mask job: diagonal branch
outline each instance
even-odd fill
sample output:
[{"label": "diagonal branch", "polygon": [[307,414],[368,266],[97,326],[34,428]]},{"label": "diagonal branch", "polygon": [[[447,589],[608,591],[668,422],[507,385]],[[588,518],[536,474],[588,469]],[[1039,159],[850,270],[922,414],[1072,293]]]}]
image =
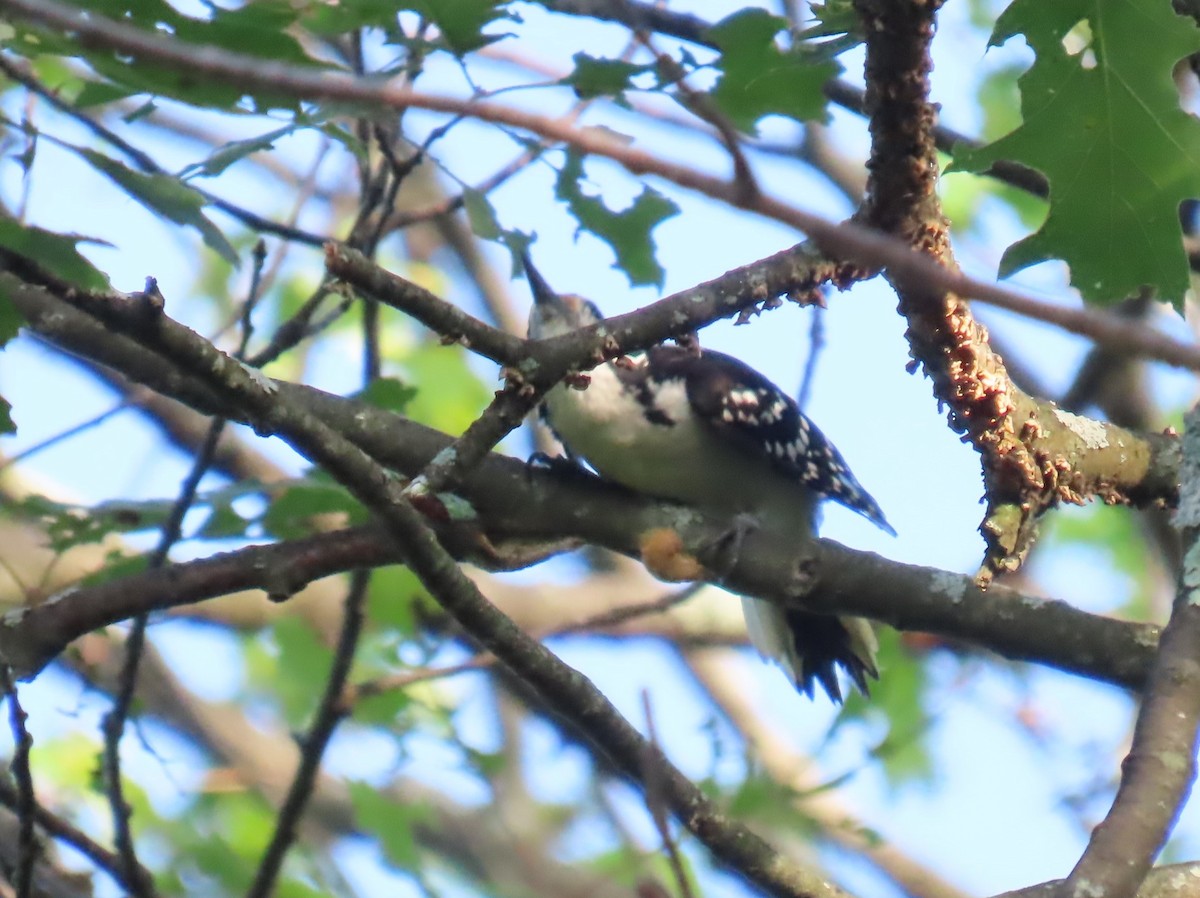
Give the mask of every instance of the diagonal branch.
[{"label": "diagonal branch", "polygon": [[1180,508],[1176,521],[1185,538],[1185,556],[1171,618],[1163,633],[1136,722],[1130,750],[1123,763],[1121,782],[1109,813],[1092,834],[1088,846],[1068,878],[1057,888],[1056,898],[1087,898],[1098,893],[1113,898],[1132,898],[1171,833],[1196,776],[1197,731],[1200,726],[1200,406],[1187,415]]},{"label": "diagonal branch", "polygon": [[[396,478],[343,435],[279,389],[272,381],[221,352],[189,329],[170,319],[146,296],[116,297],[71,293],[60,298],[127,337],[139,341],[197,381],[262,435],[279,435],[304,456],[322,466],[380,520],[393,544],[404,551],[407,563],[438,602],[460,624],[475,643],[494,654],[555,715],[565,721],[627,778],[640,785],[647,751],[654,750],[592,683],[522,632],[481,594],[431,532]],[[791,898],[844,898],[847,894],[812,871],[787,862],[764,840],[727,816],[682,773],[656,751],[662,796],[674,815],[722,862],[771,894]]]}]

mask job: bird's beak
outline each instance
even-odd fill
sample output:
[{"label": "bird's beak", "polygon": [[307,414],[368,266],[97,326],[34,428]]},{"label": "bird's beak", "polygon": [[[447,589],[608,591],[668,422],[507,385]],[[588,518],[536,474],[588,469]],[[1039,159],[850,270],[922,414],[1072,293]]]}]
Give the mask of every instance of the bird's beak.
[{"label": "bird's beak", "polygon": [[568,310],[562,298],[551,287],[534,265],[527,251],[522,253],[522,263],[536,304],[543,314],[556,312],[560,315],[565,315]]}]

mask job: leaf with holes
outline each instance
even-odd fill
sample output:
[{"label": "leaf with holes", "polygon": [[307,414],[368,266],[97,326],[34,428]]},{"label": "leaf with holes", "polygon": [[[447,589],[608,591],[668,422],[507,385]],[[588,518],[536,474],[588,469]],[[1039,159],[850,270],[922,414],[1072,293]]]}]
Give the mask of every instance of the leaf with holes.
[{"label": "leaf with holes", "polygon": [[602,198],[584,193],[580,183],[584,176],[582,155],[568,151],[566,162],[558,175],[555,189],[557,198],[564,201],[579,225],[578,230],[592,233],[610,246],[617,257],[616,266],[625,271],[633,285],[652,284],[661,288],[665,274],[656,257],[656,246],[651,233],[661,222],[679,213],[678,205],[646,186],[631,205],[617,213],[609,209]]},{"label": "leaf with holes", "polygon": [[756,122],[765,115],[778,114],[802,121],[823,121],[826,116],[826,99],[823,92],[823,85],[842,70],[836,61],[821,58],[800,47],[784,52],[776,43],[776,36],[787,27],[787,21],[757,8],[735,13],[710,28],[706,34],[720,49],[721,57],[715,64],[722,74],[710,96],[721,111],[739,130],[754,134]]},{"label": "leaf with holes", "polygon": [[1091,303],[1113,303],[1149,285],[1180,308],[1188,283],[1188,264],[1181,241],[1178,207],[1184,199],[1200,196],[1200,122],[1182,111],[1171,73],[1176,61],[1200,49],[1200,30],[1157,0],[1063,0],[1053,3],[1017,0],[1000,16],[991,40],[995,46],[1020,33],[1037,55],[1034,64],[1020,79],[1023,125],[981,150],[958,150],[954,167],[978,173],[997,160],[1015,160],[1044,172],[1050,183],[1050,210],[1039,231],[1008,248],[999,266],[1002,277],[1048,259],[1062,259],[1071,267],[1071,281]]}]

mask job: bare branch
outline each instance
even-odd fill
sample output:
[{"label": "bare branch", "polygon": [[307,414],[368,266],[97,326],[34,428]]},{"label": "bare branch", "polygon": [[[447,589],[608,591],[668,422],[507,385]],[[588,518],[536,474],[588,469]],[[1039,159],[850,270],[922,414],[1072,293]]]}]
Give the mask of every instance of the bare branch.
[{"label": "bare branch", "polygon": [[1172,830],[1196,776],[1197,731],[1200,724],[1200,545],[1200,406],[1187,415],[1180,506],[1176,523],[1184,532],[1185,556],[1171,619],[1164,631],[1135,726],[1131,748],[1123,764],[1121,782],[1107,817],[1094,831],[1086,849],[1070,875],[1056,890],[1057,898],[1084,898],[1098,894],[1119,898],[1132,898]]}]

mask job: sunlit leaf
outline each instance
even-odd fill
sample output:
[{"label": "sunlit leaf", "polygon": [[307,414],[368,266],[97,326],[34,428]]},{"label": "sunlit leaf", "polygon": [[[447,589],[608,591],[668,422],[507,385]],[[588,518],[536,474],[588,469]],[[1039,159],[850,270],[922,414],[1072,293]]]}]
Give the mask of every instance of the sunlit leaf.
[{"label": "sunlit leaf", "polygon": [[1037,55],[1033,65],[1020,80],[1023,124],[1010,134],[980,149],[958,151],[955,165],[976,172],[998,160],[1013,159],[1042,171],[1050,181],[1050,210],[1039,231],[1008,248],[999,266],[1002,277],[1048,259],[1062,259],[1070,265],[1072,282],[1090,302],[1113,303],[1149,284],[1180,309],[1188,283],[1188,263],[1181,240],[1178,204],[1200,194],[1200,122],[1182,110],[1172,74],[1176,61],[1200,49],[1200,30],[1157,0],[1068,0],[1048,4],[1032,0],[1016,0],[1001,14],[991,40],[997,45],[1020,33]]}]

